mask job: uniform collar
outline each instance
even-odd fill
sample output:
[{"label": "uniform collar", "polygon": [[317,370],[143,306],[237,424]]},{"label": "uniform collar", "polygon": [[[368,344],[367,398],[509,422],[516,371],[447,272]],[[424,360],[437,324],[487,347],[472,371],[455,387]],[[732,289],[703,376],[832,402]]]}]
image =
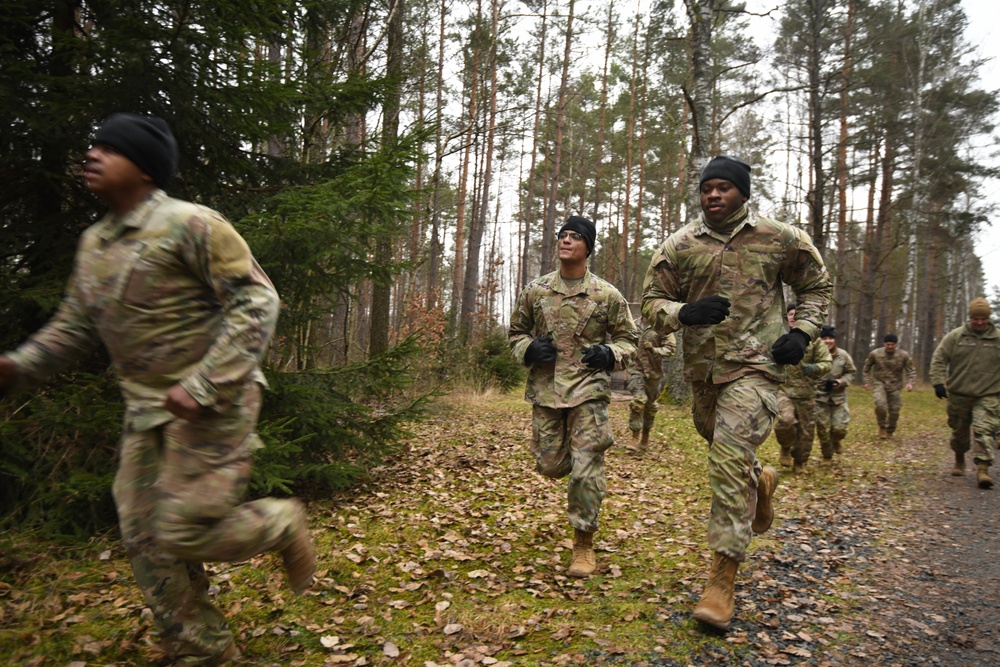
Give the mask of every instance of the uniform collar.
[{"label": "uniform collar", "polygon": [[569,287],[560,274],[558,270],[555,272],[555,276],[551,286],[554,291],[564,294],[566,296],[572,296],[578,294],[584,294],[588,292],[591,282],[591,273],[588,268],[575,287]]},{"label": "uniform collar", "polygon": [[161,189],[156,189],[133,209],[123,214],[115,214],[109,211],[99,223],[101,227],[98,234],[101,240],[105,243],[113,241],[123,235],[127,230],[143,228],[153,210],[163,201],[167,198],[167,194]]},{"label": "uniform collar", "polygon": [[697,236],[708,235],[720,240],[724,242],[729,240],[747,226],[751,226],[755,227],[758,223],[758,218],[750,205],[745,203],[741,209],[732,215],[736,216],[740,215],[744,209],[747,215],[733,230],[728,236],[710,228],[707,223],[704,212],[700,212],[694,223],[693,233]]}]

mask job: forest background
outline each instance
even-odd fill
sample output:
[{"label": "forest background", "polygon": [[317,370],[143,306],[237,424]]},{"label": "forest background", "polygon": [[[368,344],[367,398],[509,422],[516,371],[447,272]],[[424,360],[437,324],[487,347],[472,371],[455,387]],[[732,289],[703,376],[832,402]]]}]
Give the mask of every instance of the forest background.
[{"label": "forest background", "polygon": [[[634,3],[566,0],[314,1],[194,2],[187,0],[9,0],[0,5],[0,345],[10,349],[45,322],[59,302],[78,236],[103,210],[77,178],[93,129],[110,113],[123,110],[162,115],[173,127],[181,148],[181,167],[169,194],[216,207],[237,224],[284,300],[279,330],[266,367],[272,388],[260,426],[268,446],[257,460],[254,491],[306,493],[348,487],[395,448],[435,394],[459,385],[513,387],[523,377],[506,350],[505,324],[513,299],[529,280],[553,268],[554,231],[568,214],[584,214],[598,222],[599,238],[591,268],[637,302],[652,249],[690,216],[699,167],[714,153],[736,153],[754,165],[753,202],[763,213],[804,228],[824,255],[836,285],[829,321],[859,364],[885,332],[897,331],[923,374],[941,334],[965,320],[968,300],[984,291],[984,273],[974,243],[993,211],[981,188],[997,176],[990,152],[998,95],[980,85],[984,63],[966,42],[967,18],[959,0],[755,0],[666,0]],[[43,525],[50,533],[85,533],[114,521],[109,489],[121,407],[106,358],[97,354],[35,393],[5,400],[0,428],[1,521]]]}]

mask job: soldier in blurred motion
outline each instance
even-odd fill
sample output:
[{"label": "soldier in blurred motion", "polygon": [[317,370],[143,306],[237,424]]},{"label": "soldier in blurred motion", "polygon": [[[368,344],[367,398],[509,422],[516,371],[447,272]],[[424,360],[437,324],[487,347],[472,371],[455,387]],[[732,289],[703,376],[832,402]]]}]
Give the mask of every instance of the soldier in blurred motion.
[{"label": "soldier in blurred motion", "polygon": [[124,545],[138,583],[155,618],[163,653],[177,666],[222,664],[240,656],[224,613],[211,602],[204,561],[243,561],[266,550],[280,551],[292,590],[303,593],[312,582],[316,562],[303,506],[297,501],[266,498],[239,504],[251,476],[252,452],[262,446],[256,430],[264,377],[259,366],[277,322],[279,299],[272,285],[233,226],[214,210],[169,197],[165,192],[179,159],[177,145],[168,125],[160,118],[123,113],[110,116],[96,133],[82,172],[88,188],[108,205],[110,212],[83,233],[65,295],[55,316],[16,350],[0,358],[0,388],[17,391],[39,383],[101,345],[108,351],[127,403],[118,466],[113,489]]},{"label": "soldier in blurred motion", "polygon": [[676,346],[674,334],[663,335],[641,321],[638,347],[634,363],[629,368],[632,399],[630,406],[629,426],[632,436],[631,450],[639,454],[644,453],[648,448],[649,436],[658,408],[659,387],[664,375],[663,360],[673,355]]},{"label": "soldier in blurred motion", "polygon": [[[775,435],[780,447],[780,464],[787,467],[791,466],[796,473],[804,472],[811,453],[815,432],[816,413],[815,398],[815,380],[830,370],[833,361],[825,344],[818,336],[810,342],[802,359],[798,364],[786,366],[786,380],[778,389],[778,417],[774,427]],[[786,314],[791,329],[795,327],[796,304],[787,307]]]},{"label": "soldier in blurred motion", "polygon": [[816,415],[816,430],[821,445],[822,459],[825,463],[832,461],[834,456],[842,453],[842,441],[846,437],[847,429],[850,420],[846,389],[855,380],[856,368],[852,358],[846,351],[837,346],[836,335],[833,327],[825,325],[821,330],[820,337],[830,353],[832,362],[831,369],[817,381],[815,389]]},{"label": "soldier in blurred motion", "polygon": [[977,483],[980,488],[989,489],[994,484],[988,472],[994,457],[993,451],[1000,431],[1000,334],[990,320],[991,309],[988,301],[982,296],[971,301],[968,322],[946,334],[933,353],[930,376],[938,399],[947,399],[948,423],[952,430],[951,447],[956,457],[952,475],[963,476],[965,467],[965,454],[970,448],[977,468]]},{"label": "soldier in blurred motion", "polygon": [[611,398],[611,371],[626,369],[635,353],[637,333],[627,302],[614,286],[591,273],[586,266],[596,240],[596,226],[587,218],[570,215],[557,233],[559,269],[530,282],[517,300],[510,322],[508,336],[513,356],[530,368],[525,397],[532,405],[532,451],[540,474],[557,479],[568,476],[568,518],[574,530],[573,555],[567,574],[576,577],[588,577],[597,569],[593,540],[606,487],[603,469],[604,453],[614,442],[607,409]]},{"label": "soldier in blurred motion", "polygon": [[879,429],[879,438],[884,439],[891,438],[896,430],[902,403],[901,390],[904,385],[907,392],[912,391],[916,376],[914,365],[909,353],[898,348],[898,337],[893,333],[887,333],[883,339],[883,346],[872,350],[868,356],[863,367],[864,387],[872,392]]},{"label": "soldier in blurred motion", "polygon": [[[708,472],[712,496],[707,538],[714,555],[707,584],[693,614],[697,620],[721,629],[728,628],[733,615],[735,577],[753,534],[768,531],[773,519],[772,497],[779,477],[774,469],[760,465],[755,452],[769,435],[777,413],[776,392],[786,373],[786,367],[800,362],[825,319],[831,292],[830,278],[816,248],[802,231],[758,215],[747,205],[750,195],[750,166],[738,158],[722,155],[714,158],[702,169],[699,186],[701,215],[670,236],[654,254],[644,281],[642,315],[660,333],[671,333],[683,327],[684,376],[692,385],[694,425],[709,444]],[[789,331],[785,315],[783,284],[789,284],[800,299],[795,326]]]}]

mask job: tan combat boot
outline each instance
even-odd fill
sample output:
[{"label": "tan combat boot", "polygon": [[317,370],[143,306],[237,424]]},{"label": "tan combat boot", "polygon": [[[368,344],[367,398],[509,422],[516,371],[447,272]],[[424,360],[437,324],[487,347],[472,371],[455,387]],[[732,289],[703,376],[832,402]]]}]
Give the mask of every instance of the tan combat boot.
[{"label": "tan combat boot", "polygon": [[588,577],[596,571],[596,558],[593,546],[593,532],[586,532],[578,529],[574,529],[573,559],[567,573],[570,576],[583,578]]},{"label": "tan combat boot", "polygon": [[778,482],[778,473],[772,466],[766,466],[758,477],[756,510],[751,528],[755,534],[762,534],[769,529],[773,521],[774,515],[771,501]]},{"label": "tan combat boot", "polygon": [[879,436],[878,434],[879,439],[887,439],[889,438],[889,434],[887,430],[883,427],[879,427]]},{"label": "tan combat boot", "polygon": [[644,453],[648,450],[650,430],[651,429],[643,427],[641,434],[641,439],[638,446],[638,452]]},{"label": "tan combat boot", "polygon": [[977,483],[979,488],[984,489],[990,489],[993,485],[993,481],[988,473],[989,463],[980,461],[976,461],[977,469]]},{"label": "tan combat boot", "polygon": [[963,453],[955,452],[955,464],[950,474],[957,477],[964,476],[965,468],[965,458]]},{"label": "tan combat boot", "polygon": [[304,507],[297,501],[292,501],[297,505],[295,518],[282,545],[279,547],[284,566],[289,587],[297,594],[304,594],[312,584],[316,567],[316,561],[313,542],[308,530],[307,517]]},{"label": "tan combat boot", "polygon": [[639,451],[640,431],[632,430],[631,433],[631,439],[630,444],[626,445],[626,449],[631,452],[635,452]]},{"label": "tan combat boot", "polygon": [[806,466],[806,462],[794,462],[793,467],[793,473],[798,474],[806,474],[807,470]]},{"label": "tan combat boot", "polygon": [[835,436],[832,438],[833,450],[834,454],[838,455],[842,454],[842,440]]},{"label": "tan combat boot", "polygon": [[780,465],[787,467],[792,467],[793,461],[790,448],[788,448],[781,446],[779,461]]},{"label": "tan combat boot", "polygon": [[694,610],[693,617],[697,620],[723,630],[728,629],[733,615],[735,578],[739,564],[736,560],[715,551],[706,587],[699,602]]}]

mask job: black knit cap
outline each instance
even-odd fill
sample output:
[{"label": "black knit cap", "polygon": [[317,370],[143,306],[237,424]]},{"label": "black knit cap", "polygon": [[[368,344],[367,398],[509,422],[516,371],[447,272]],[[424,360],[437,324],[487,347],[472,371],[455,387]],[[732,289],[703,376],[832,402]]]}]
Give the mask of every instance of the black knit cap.
[{"label": "black knit cap", "polygon": [[897,343],[898,339],[897,335],[893,333],[887,333],[883,338],[883,342],[888,342]]},{"label": "black knit cap", "polygon": [[559,230],[557,234],[565,230],[577,232],[583,236],[587,246],[589,256],[593,251],[596,240],[596,226],[592,221],[584,217],[574,215],[568,217]]},{"label": "black knit cap", "polygon": [[749,197],[751,188],[751,167],[738,157],[726,155],[720,155],[711,159],[702,170],[699,182],[699,186],[709,179],[724,179],[734,184],[744,196]]},{"label": "black knit cap", "polygon": [[831,338],[836,339],[836,335],[834,327],[829,325],[822,325],[819,335],[820,338]]},{"label": "black knit cap", "polygon": [[94,137],[93,144],[104,144],[117,150],[134,163],[144,172],[150,176],[158,188],[167,188],[178,163],[178,149],[176,141],[166,122],[161,118],[130,113],[116,113],[106,119]]}]

